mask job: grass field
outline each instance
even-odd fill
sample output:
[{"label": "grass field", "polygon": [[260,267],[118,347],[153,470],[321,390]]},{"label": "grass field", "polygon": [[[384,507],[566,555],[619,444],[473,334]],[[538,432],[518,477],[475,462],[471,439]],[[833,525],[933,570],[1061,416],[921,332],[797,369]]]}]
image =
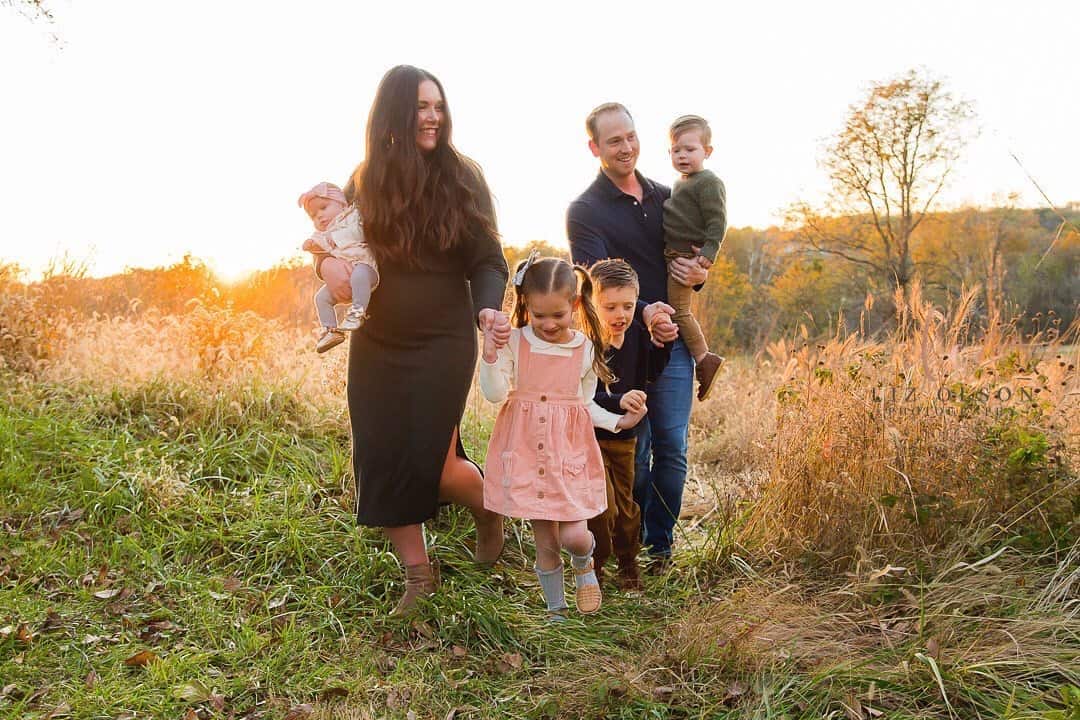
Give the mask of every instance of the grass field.
[{"label": "grass field", "polygon": [[[728,363],[716,396],[694,412],[692,467],[673,571],[648,580],[642,596],[609,593],[600,614],[553,627],[544,624],[525,525],[508,524],[508,552],[492,574],[471,564],[472,527],[467,514],[452,508],[427,528],[429,541],[442,566],[442,590],[409,622],[386,618],[401,590],[402,572],[380,532],[355,527],[342,351],[321,360],[310,351],[310,339],[255,319],[195,308],[188,316],[87,322],[54,338],[50,354],[0,378],[0,717],[118,718],[1080,718],[1080,547],[1077,543],[1077,351],[1056,344],[967,344],[953,334],[958,322],[927,315],[908,339],[877,342],[838,338],[818,345],[798,339]],[[494,411],[473,393],[461,431],[471,453],[481,454]]]}]

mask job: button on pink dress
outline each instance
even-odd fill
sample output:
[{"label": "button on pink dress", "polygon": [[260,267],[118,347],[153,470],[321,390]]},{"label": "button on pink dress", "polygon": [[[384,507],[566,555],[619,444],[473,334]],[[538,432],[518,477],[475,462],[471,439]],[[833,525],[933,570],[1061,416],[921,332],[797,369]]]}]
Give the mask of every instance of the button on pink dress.
[{"label": "button on pink dress", "polygon": [[605,510],[607,502],[603,461],[595,436],[591,416],[580,396],[584,343],[578,345],[569,356],[557,356],[532,352],[529,341],[518,333],[518,349],[514,388],[500,410],[494,426],[486,458],[484,490],[485,508],[509,517],[558,521],[575,521],[593,518]]}]

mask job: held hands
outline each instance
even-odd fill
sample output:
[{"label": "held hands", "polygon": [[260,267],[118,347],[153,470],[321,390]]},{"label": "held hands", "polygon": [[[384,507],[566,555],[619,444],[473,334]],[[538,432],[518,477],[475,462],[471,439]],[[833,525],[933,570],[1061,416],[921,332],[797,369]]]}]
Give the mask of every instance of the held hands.
[{"label": "held hands", "polygon": [[678,326],[670,319],[675,311],[673,307],[663,302],[655,302],[643,308],[642,317],[644,322],[649,331],[653,344],[661,348],[665,343],[674,341],[678,335]]},{"label": "held hands", "polygon": [[637,413],[646,411],[646,395],[643,391],[634,389],[624,394],[620,401],[620,408],[630,413]]},{"label": "held hands", "polygon": [[712,267],[713,263],[709,258],[703,255],[696,256],[697,263],[706,271]]},{"label": "held hands", "polygon": [[636,412],[628,412],[620,417],[616,425],[616,430],[623,430],[633,428],[644,418],[647,413],[647,408],[643,405],[641,410]]},{"label": "held hands", "polygon": [[485,362],[492,363],[497,360],[497,350],[505,346],[509,340],[511,327],[509,319],[506,313],[489,308],[485,308],[478,313],[478,323],[484,337],[483,342],[483,358]]},{"label": "held hands", "polygon": [[616,428],[619,430],[627,429],[635,427],[644,417],[648,411],[646,404],[646,394],[640,390],[631,390],[623,395],[620,401],[620,408],[626,411],[626,414],[622,415],[617,423]]},{"label": "held hands", "polygon": [[[705,282],[707,278],[708,267],[712,264],[708,259],[699,256],[692,258],[686,258],[678,257],[671,260],[670,267],[671,276],[682,285],[689,287],[694,287]],[[704,259],[709,265],[707,267],[700,262]]]}]

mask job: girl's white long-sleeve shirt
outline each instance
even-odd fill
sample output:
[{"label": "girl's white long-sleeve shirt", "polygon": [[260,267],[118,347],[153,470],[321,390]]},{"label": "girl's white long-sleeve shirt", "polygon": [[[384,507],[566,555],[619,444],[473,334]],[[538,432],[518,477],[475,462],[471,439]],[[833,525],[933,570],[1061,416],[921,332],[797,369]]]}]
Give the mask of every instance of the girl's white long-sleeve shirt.
[{"label": "girl's white long-sleeve shirt", "polygon": [[579,397],[588,410],[594,426],[615,433],[619,432],[617,424],[621,416],[606,410],[597,404],[594,400],[598,379],[593,367],[594,347],[583,333],[574,329],[572,339],[565,343],[550,343],[536,336],[531,327],[527,326],[523,328],[512,328],[509,344],[498,350],[496,361],[492,364],[481,358],[479,382],[482,393],[489,402],[500,403],[506,399],[511,389],[517,385],[516,369],[519,341],[528,342],[532,353],[569,357],[576,348],[584,344],[579,389]]}]

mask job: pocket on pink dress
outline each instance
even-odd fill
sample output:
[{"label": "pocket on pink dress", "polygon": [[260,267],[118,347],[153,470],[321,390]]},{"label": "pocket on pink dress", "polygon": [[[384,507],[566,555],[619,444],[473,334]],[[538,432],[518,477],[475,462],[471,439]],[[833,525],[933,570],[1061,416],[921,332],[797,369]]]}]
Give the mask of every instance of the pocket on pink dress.
[{"label": "pocket on pink dress", "polygon": [[583,478],[586,465],[586,458],[584,454],[579,454],[563,460],[563,469],[564,475],[567,480],[579,481]]},{"label": "pocket on pink dress", "polygon": [[513,451],[505,451],[501,453],[502,476],[501,481],[504,488],[508,488],[512,485],[513,461]]}]

